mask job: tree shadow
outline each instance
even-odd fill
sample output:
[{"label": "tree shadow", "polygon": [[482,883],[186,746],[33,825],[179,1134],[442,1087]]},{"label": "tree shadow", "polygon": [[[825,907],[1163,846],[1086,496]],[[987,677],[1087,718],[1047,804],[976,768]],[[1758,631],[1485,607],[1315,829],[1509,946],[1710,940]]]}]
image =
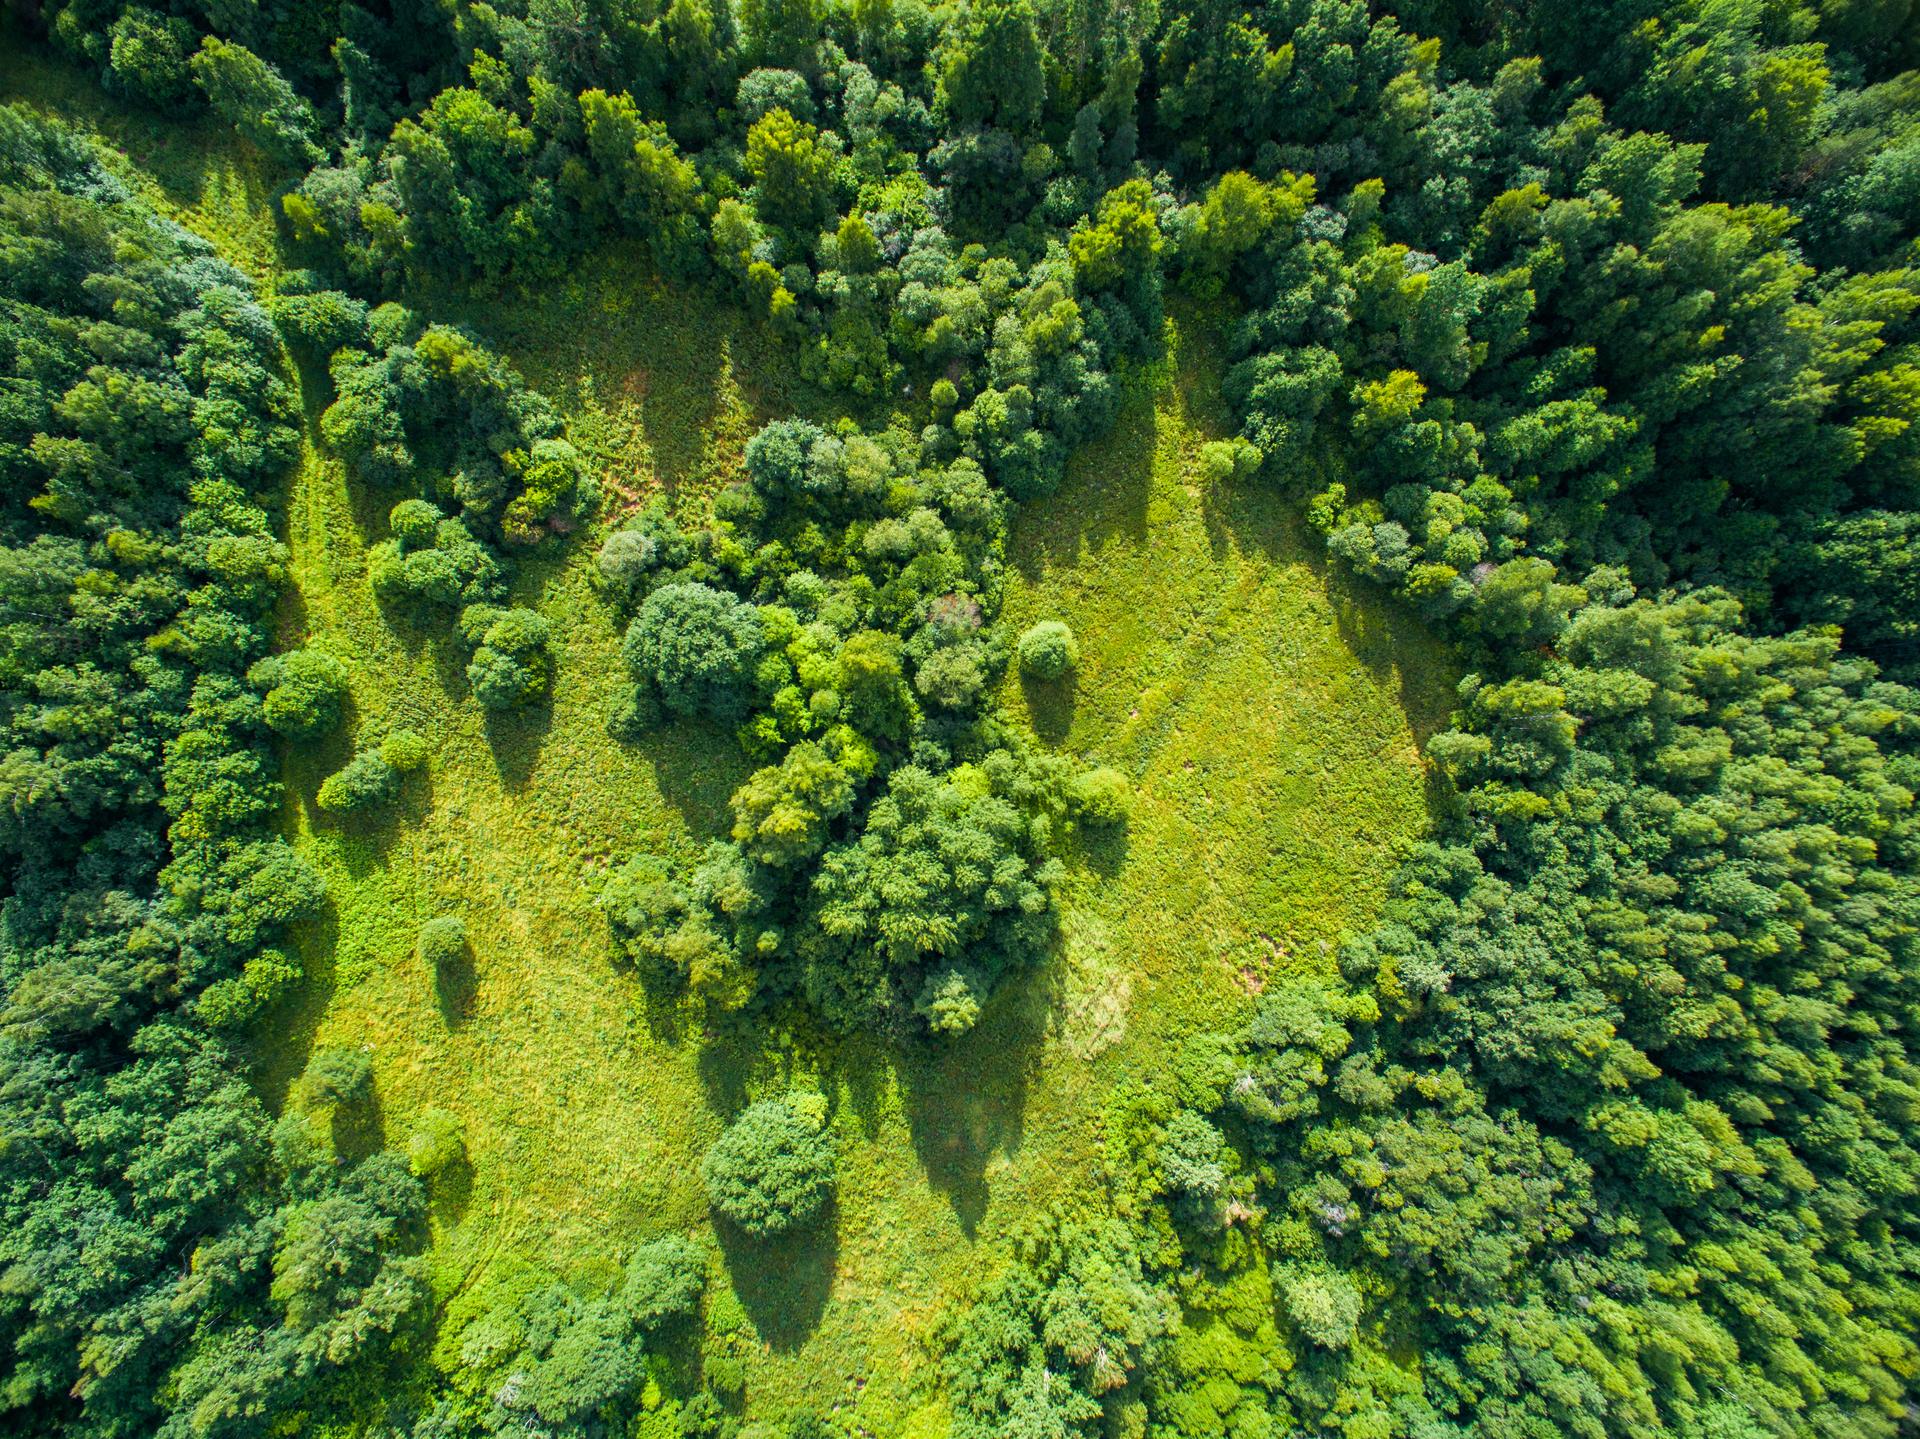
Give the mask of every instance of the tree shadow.
[{"label": "tree shadow", "polygon": [[330,1129],[334,1153],[342,1165],[353,1165],[385,1148],[384,1111],[376,1087],[364,1101],[335,1105],[330,1118]]},{"label": "tree shadow", "polygon": [[484,717],[484,729],[497,772],[508,792],[519,792],[527,786],[553,724],[551,700],[544,699],[535,704],[521,706],[508,710],[486,710]]},{"label": "tree shadow", "polygon": [[1113,430],[1072,454],[1060,487],[1050,498],[1031,508],[1036,521],[1014,526],[1008,542],[1008,560],[1028,581],[1038,581],[1049,567],[1067,567],[1083,561],[1117,539],[1139,544],[1148,538],[1148,511],[1159,422],[1151,398],[1152,382],[1143,371],[1122,381],[1124,391],[1144,386],[1147,398],[1142,403],[1136,394],[1123,394]]},{"label": "tree shadow", "polygon": [[790,1087],[796,1076],[818,1074],[824,1079],[832,1071],[836,1042],[822,1033],[817,1022],[795,1006],[782,1004],[775,1007],[759,1006],[709,1021],[703,1028],[697,1069],[711,1104],[722,1113],[732,1114],[745,1106],[753,1092],[772,1093],[783,1086]]},{"label": "tree shadow", "polygon": [[295,993],[255,1018],[246,1029],[245,1052],[249,1058],[253,1087],[270,1114],[282,1111],[293,1083],[305,1069],[334,987],[335,953],[340,933],[337,904],[329,894],[316,914],[292,928],[288,946],[299,957],[304,974]]},{"label": "tree shadow", "polygon": [[1082,828],[1077,837],[1076,856],[1087,867],[1104,878],[1112,879],[1124,865],[1130,848],[1130,825],[1122,823]]},{"label": "tree shadow", "polygon": [[1064,743],[1071,729],[1077,705],[1077,685],[1075,676],[1071,673],[1061,679],[1052,681],[1040,680],[1024,674],[1020,678],[1022,692],[1033,729],[1047,743],[1057,745]]},{"label": "tree shadow", "polygon": [[755,1240],[719,1215],[714,1217],[714,1227],[733,1289],[759,1338],[776,1353],[792,1354],[818,1329],[837,1269],[839,1247],[837,1203],[830,1203],[811,1226],[769,1240]]},{"label": "tree shadow", "polygon": [[[1315,566],[1326,582],[1338,634],[1372,677],[1392,692],[1423,752],[1427,740],[1445,726],[1457,696],[1449,676],[1457,674],[1455,654],[1417,618],[1393,607],[1390,597],[1366,581],[1346,574],[1320,557]],[[1432,656],[1434,663],[1410,666],[1404,662],[1417,656]]]},{"label": "tree shadow", "polygon": [[477,999],[479,979],[470,943],[464,945],[456,956],[435,966],[434,985],[437,1004],[444,1023],[451,1030],[461,1028],[472,1017]]},{"label": "tree shadow", "polygon": [[695,837],[703,839],[723,836],[731,825],[729,799],[753,769],[733,734],[714,721],[676,721],[657,727],[632,742],[650,765],[661,797],[677,812]]},{"label": "tree shadow", "polygon": [[991,1197],[986,1171],[995,1156],[1016,1154],[1023,1140],[1027,1091],[1054,1002],[1057,965],[1049,963],[1002,986],[983,1010],[974,1028],[952,1040],[920,1040],[901,1055],[900,1070],[907,1120],[917,1156],[933,1188],[947,1197],[966,1236],[974,1237]]},{"label": "tree shadow", "polygon": [[435,1218],[448,1227],[456,1226],[464,1218],[471,1201],[474,1184],[474,1169],[468,1157],[462,1153],[433,1175],[430,1184],[430,1208]]}]

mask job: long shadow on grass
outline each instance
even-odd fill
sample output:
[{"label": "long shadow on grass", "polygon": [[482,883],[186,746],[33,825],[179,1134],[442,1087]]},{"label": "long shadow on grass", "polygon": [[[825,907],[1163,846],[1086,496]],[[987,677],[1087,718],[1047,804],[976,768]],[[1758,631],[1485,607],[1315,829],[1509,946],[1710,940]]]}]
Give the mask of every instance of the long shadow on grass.
[{"label": "long shadow on grass", "polygon": [[1022,1144],[1028,1087],[1055,1000],[1055,966],[1050,964],[1005,986],[986,1006],[973,1030],[951,1041],[920,1041],[901,1056],[900,1076],[908,1122],[917,1155],[933,1188],[946,1196],[965,1234],[973,1237],[992,1197],[985,1171],[996,1155],[1013,1155]]},{"label": "long shadow on grass", "polygon": [[1042,681],[1022,674],[1021,685],[1029,717],[1036,733],[1047,743],[1062,744],[1071,730],[1077,704],[1077,686],[1075,677],[1070,674],[1060,680]]},{"label": "long shadow on grass", "polygon": [[342,1164],[350,1165],[381,1151],[385,1146],[384,1110],[376,1088],[363,1102],[342,1104],[334,1108],[330,1121],[334,1152]]},{"label": "long shadow on grass", "polygon": [[457,1225],[464,1217],[470,1203],[474,1184],[474,1172],[469,1158],[463,1153],[436,1173],[430,1181],[430,1204],[432,1213],[447,1227]]},{"label": "long shadow on grass", "polygon": [[1149,390],[1142,396],[1124,398],[1118,421],[1111,433],[1076,453],[1057,493],[1038,507],[1041,522],[1016,525],[1009,543],[1009,558],[1025,578],[1036,582],[1049,567],[1074,565],[1117,540],[1136,547],[1148,541],[1148,507],[1158,435],[1158,421]]},{"label": "long shadow on grass", "polygon": [[292,996],[259,1015],[246,1031],[245,1050],[252,1063],[254,1085],[269,1113],[281,1111],[293,1082],[305,1068],[334,986],[335,952],[340,933],[337,905],[328,895],[315,915],[295,926],[288,939],[304,970],[302,981]]},{"label": "long shadow on grass", "polygon": [[479,981],[470,945],[463,944],[458,954],[435,967],[434,983],[436,999],[443,1021],[449,1029],[459,1029],[469,1020],[475,1008]]},{"label": "long shadow on grass", "polygon": [[484,720],[486,736],[497,771],[508,792],[518,792],[526,787],[553,724],[551,703],[544,702],[504,711],[488,711]]},{"label": "long shadow on grass", "polygon": [[837,1267],[839,1248],[837,1207],[831,1204],[812,1227],[771,1240],[755,1240],[716,1215],[715,1227],[732,1285],[759,1338],[778,1354],[798,1351],[820,1323]]}]

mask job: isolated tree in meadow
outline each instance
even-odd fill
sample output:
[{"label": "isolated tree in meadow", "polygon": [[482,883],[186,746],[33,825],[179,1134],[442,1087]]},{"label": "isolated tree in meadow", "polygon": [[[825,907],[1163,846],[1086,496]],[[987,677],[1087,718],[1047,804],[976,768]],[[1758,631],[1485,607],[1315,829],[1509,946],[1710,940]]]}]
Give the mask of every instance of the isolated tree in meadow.
[{"label": "isolated tree in meadow", "polygon": [[442,915],[428,921],[420,927],[416,939],[416,953],[421,962],[438,972],[457,965],[468,956],[469,938],[465,921],[459,915]]},{"label": "isolated tree in meadow", "polygon": [[785,1099],[757,1101],[734,1120],[704,1158],[702,1172],[712,1204],[720,1214],[754,1239],[771,1239],[815,1222],[825,1208],[835,1188],[835,1157],[831,1140]]},{"label": "isolated tree in meadow", "polygon": [[1018,645],[1019,664],[1023,675],[1044,682],[1054,682],[1064,678],[1077,666],[1079,656],[1077,642],[1068,626],[1059,620],[1042,620],[1021,634]]}]

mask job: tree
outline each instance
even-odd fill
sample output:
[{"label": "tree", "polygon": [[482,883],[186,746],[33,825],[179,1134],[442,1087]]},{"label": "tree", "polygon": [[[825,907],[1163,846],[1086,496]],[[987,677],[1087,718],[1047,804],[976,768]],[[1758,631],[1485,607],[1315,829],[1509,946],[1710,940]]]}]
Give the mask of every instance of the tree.
[{"label": "tree", "polygon": [[1115,1218],[1077,1219],[1047,1214],[1023,1237],[1014,1263],[983,1294],[965,1323],[957,1327],[943,1365],[953,1402],[955,1439],[977,1439],[1013,1433],[1049,1434],[1088,1439],[1119,1425],[1135,1378],[1147,1368],[1177,1320],[1178,1307],[1172,1296],[1146,1278],[1140,1255],[1125,1225]]},{"label": "tree", "polygon": [[1031,6],[1024,0],[984,0],[967,8],[963,25],[951,33],[939,63],[938,94],[955,126],[997,126],[1021,134],[1038,124],[1047,94],[1044,58]]},{"label": "tree", "polygon": [[829,825],[852,807],[856,778],[815,742],[804,741],[790,749],[779,765],[761,769],[733,794],[732,805],[735,817],[733,837],[756,863],[788,867],[816,856],[827,843]]},{"label": "tree", "polygon": [[801,1116],[787,1099],[767,1099],[750,1106],[733,1121],[702,1162],[702,1174],[715,1211],[754,1239],[772,1239],[815,1223],[831,1199],[835,1184],[835,1161],[832,1143],[818,1125]]},{"label": "tree", "polygon": [[469,938],[465,921],[459,915],[439,915],[422,925],[416,937],[416,954],[420,961],[438,973],[463,963],[469,955]]},{"label": "tree", "polygon": [[302,170],[319,162],[323,155],[315,139],[319,126],[312,109],[274,67],[243,46],[206,35],[189,65],[194,82],[205,92],[213,109],[269,154],[292,167]]},{"label": "tree", "polygon": [[250,680],[265,691],[261,712],[269,726],[287,738],[299,742],[313,741],[339,726],[349,689],[349,670],[338,658],[319,650],[304,648],[263,659],[249,671]]},{"label": "tree", "polygon": [[487,612],[467,673],[476,699],[488,710],[504,710],[528,705],[544,698],[552,686],[554,669],[547,621],[535,611],[520,607]]},{"label": "tree", "polygon": [[1056,682],[1066,677],[1078,664],[1078,644],[1068,626],[1058,620],[1043,620],[1036,623],[1021,634],[1018,646],[1019,663],[1023,675],[1044,682]]},{"label": "tree", "polygon": [[831,206],[835,150],[831,135],[824,139],[819,131],[780,108],[774,108],[753,125],[747,136],[746,167],[753,184],[754,206],[761,220],[768,225],[808,230]]},{"label": "tree", "polygon": [[377,808],[390,804],[399,796],[402,781],[400,772],[385,759],[378,750],[362,750],[321,784],[314,801],[322,811],[331,814],[349,814]]},{"label": "tree", "polygon": [[814,878],[806,922],[798,938],[807,997],[830,1025],[850,1030],[873,1024],[919,997],[927,974],[964,962],[989,986],[1008,972],[1036,961],[1052,931],[1047,888],[1056,870],[1037,856],[1033,830],[1024,814],[1004,796],[1022,783],[1011,757],[1003,753],[988,767],[962,767],[939,777],[915,765],[895,768],[857,835],[828,849]]},{"label": "tree", "polygon": [[430,1107],[420,1113],[407,1144],[407,1161],[409,1170],[416,1177],[428,1183],[465,1159],[464,1124],[458,1117],[443,1109]]},{"label": "tree", "polygon": [[618,1293],[618,1303],[644,1331],[653,1332],[694,1316],[708,1276],[706,1254],[692,1242],[677,1236],[667,1236],[640,1246],[628,1262]]},{"label": "tree", "polygon": [[695,581],[665,584],[648,595],[627,632],[623,647],[624,658],[634,675],[668,713],[687,718],[705,715],[724,720],[737,719],[746,707],[748,678],[764,647],[764,630],[756,609],[729,593]]}]

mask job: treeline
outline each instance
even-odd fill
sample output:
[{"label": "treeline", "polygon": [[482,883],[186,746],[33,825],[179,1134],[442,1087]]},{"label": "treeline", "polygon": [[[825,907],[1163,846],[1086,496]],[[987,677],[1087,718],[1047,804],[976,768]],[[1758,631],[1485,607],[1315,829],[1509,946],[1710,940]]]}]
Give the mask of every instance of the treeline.
[{"label": "treeline", "polygon": [[243,278],[191,235],[143,210],[70,134],[14,108],[0,108],[0,352],[7,381],[0,416],[0,651],[5,655],[0,841],[7,890],[0,908],[0,1333],[6,1334],[2,1421],[15,1432],[242,1436],[325,1398],[346,1365],[386,1354],[416,1329],[427,1296],[418,1249],[427,1194],[399,1159],[335,1144],[372,1079],[359,1054],[357,1093],[323,1084],[325,1056],[275,1123],[229,1049],[233,1035],[301,978],[285,932],[321,905],[319,879],[279,836],[274,727],[298,724],[295,689],[250,671],[266,656],[288,555],[275,534],[279,484],[297,448],[294,401],[276,332]]},{"label": "treeline", "polygon": [[[768,425],[708,524],[656,508],[609,535],[598,558],[635,686],[615,732],[689,718],[731,725],[761,768],[734,797],[732,833],[700,857],[636,856],[606,896],[617,945],[646,975],[724,1013],[800,999],[833,1025],[939,1035],[973,1025],[997,982],[1046,953],[1053,881],[1078,829],[1124,819],[1124,779],[1028,751],[986,701],[1012,647],[996,625],[1007,506],[1048,493],[1069,451],[1110,423],[1118,371],[1155,354],[1168,286],[1228,308],[1236,436],[1205,448],[1205,482],[1283,486],[1341,566],[1415,608],[1454,643],[1468,670],[1450,726],[1429,743],[1443,809],[1375,931],[1344,941],[1337,978],[1276,981],[1243,1031],[1197,1038],[1107,1116],[1107,1213],[1049,1218],[947,1339],[955,1433],[1444,1436],[1893,1434],[1920,1366],[1916,1285],[1914,737],[1920,495],[1920,54],[1908,1],[1471,6],[1283,0],[1261,5],[851,4],[135,6],[93,0],[44,8],[49,36],[135,99],[210,106],[286,164],[285,239],[317,273],[290,286],[275,314],[334,386],[322,433],[362,481],[396,497],[373,580],[394,615],[453,626],[483,704],[537,703],[553,679],[539,615],[504,606],[511,550],[582,520],[594,496],[553,415],[472,339],[391,303],[448,282],[534,289],[609,236],[642,240],[662,273],[729,293],[785,336],[841,423]],[[495,1376],[566,1353],[594,1403],[534,1409],[547,1426],[625,1422],[640,1380],[622,1357],[649,1337],[619,1294],[544,1298],[581,1336],[529,1311],[429,1401],[395,1404],[395,1433],[488,1433],[527,1417],[481,1399]],[[57,499],[94,434],[162,423],[112,388],[20,433],[23,553],[74,524]],[[824,1204],[817,1154],[787,1187],[759,1181],[814,1148],[799,1121],[761,1114],[708,1167],[715,1204],[731,1223]],[[65,658],[23,658],[12,713],[58,713],[7,764],[55,810],[111,766],[39,778],[77,731]],[[734,1359],[716,1348],[703,1397],[667,1406],[689,1433],[729,1432]],[[147,968],[40,990],[128,1006]],[[1029,674],[1069,683],[1072,637],[1033,636]],[[103,873],[86,838],[45,891],[63,899]],[[22,1318],[15,1352],[66,1354]],[[88,1317],[117,1303],[49,1284]],[[234,432],[215,408],[179,433]]]}]

